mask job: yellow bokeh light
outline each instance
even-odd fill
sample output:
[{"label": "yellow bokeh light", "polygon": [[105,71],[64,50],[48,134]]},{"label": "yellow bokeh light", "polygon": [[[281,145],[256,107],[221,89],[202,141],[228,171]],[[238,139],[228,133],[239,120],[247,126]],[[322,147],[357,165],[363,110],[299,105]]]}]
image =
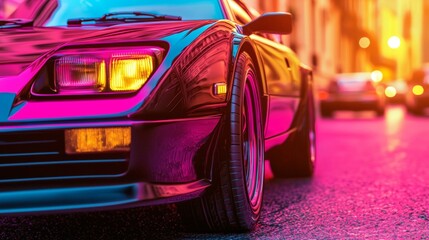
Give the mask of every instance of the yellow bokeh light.
[{"label": "yellow bokeh light", "polygon": [[415,85],[412,90],[413,94],[417,96],[419,96],[423,94],[424,92],[424,88],[420,85]]},{"label": "yellow bokeh light", "polygon": [[144,55],[136,57],[132,55],[132,58],[119,58],[113,59],[112,63],[110,83],[110,89],[114,91],[127,91],[136,90],[140,89],[143,85],[148,79],[152,73],[154,69],[153,57],[149,55]]},{"label": "yellow bokeh light", "polygon": [[389,38],[388,42],[388,46],[393,49],[396,49],[400,47],[401,43],[401,42],[400,38],[396,36],[393,36]]},{"label": "yellow bokeh light", "polygon": [[392,98],[396,96],[397,95],[397,91],[394,87],[390,86],[386,88],[385,91],[385,95],[390,98]]},{"label": "yellow bokeh light", "polygon": [[371,77],[372,81],[377,83],[382,81],[383,79],[383,73],[381,71],[377,70],[376,70],[371,73]]},{"label": "yellow bokeh light", "polygon": [[367,37],[362,37],[361,39],[360,37],[359,44],[360,47],[365,49],[369,47],[371,43],[370,39]]}]

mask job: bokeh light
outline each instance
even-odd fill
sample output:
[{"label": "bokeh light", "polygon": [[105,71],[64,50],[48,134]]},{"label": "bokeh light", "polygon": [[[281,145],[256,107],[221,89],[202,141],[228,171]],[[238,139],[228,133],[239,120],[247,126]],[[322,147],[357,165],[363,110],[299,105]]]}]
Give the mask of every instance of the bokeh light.
[{"label": "bokeh light", "polygon": [[371,73],[371,78],[373,82],[377,83],[382,81],[383,79],[383,74],[380,70],[376,70]]},{"label": "bokeh light", "polygon": [[360,37],[359,44],[360,47],[365,49],[369,47],[371,43],[370,39],[367,37],[362,37],[361,39]]},{"label": "bokeh light", "polygon": [[393,49],[396,49],[400,47],[401,43],[401,42],[400,38],[396,36],[393,36],[389,38],[388,42],[388,46]]},{"label": "bokeh light", "polygon": [[386,88],[385,91],[385,95],[390,98],[392,98],[396,96],[397,94],[397,90],[392,86],[390,86]]},{"label": "bokeh light", "polygon": [[423,94],[424,92],[424,88],[420,85],[415,85],[412,90],[413,94],[417,96],[419,96]]}]

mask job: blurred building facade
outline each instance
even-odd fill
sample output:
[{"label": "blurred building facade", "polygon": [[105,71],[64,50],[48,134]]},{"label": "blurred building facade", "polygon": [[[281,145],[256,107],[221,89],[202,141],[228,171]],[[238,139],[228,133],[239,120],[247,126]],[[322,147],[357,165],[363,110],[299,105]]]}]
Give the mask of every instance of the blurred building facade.
[{"label": "blurred building facade", "polygon": [[[274,11],[285,11],[292,12],[295,17],[295,29],[293,34],[287,37],[291,47],[298,53],[303,61],[314,68],[321,80],[319,85],[324,85],[323,79],[326,79],[338,72],[354,72],[379,70],[383,72],[385,81],[389,81],[397,79],[406,79],[410,74],[412,70],[421,67],[424,62],[429,62],[429,44],[429,31],[425,31],[424,22],[429,23],[429,15],[422,14],[429,10],[429,0],[423,0],[299,0],[244,0],[249,4],[261,12]],[[387,43],[392,36],[399,40],[399,45],[394,48]]]},{"label": "blurred building facade", "polygon": [[0,0],[0,18],[2,18],[9,15],[16,7],[16,6],[22,2],[22,0]]},{"label": "blurred building facade", "polygon": [[[390,80],[407,77],[413,69],[419,68],[424,63],[429,61],[429,37],[429,31],[424,31],[425,25],[422,23],[429,23],[429,15],[423,12],[429,12],[429,0],[290,0],[243,0],[249,5],[261,12],[276,11],[283,11],[292,12],[295,17],[295,31],[289,36],[285,37],[286,42],[298,53],[303,62],[313,67],[322,80],[338,72],[350,72],[380,70],[384,73],[386,80]],[[0,17],[7,16],[23,0],[0,0]],[[397,36],[400,40],[400,46],[396,49],[389,48],[388,41],[391,36]]]}]

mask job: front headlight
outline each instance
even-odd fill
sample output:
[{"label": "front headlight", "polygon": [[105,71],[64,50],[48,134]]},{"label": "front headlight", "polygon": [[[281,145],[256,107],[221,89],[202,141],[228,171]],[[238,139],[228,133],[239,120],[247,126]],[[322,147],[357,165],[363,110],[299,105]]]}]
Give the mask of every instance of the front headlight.
[{"label": "front headlight", "polygon": [[103,92],[106,88],[106,67],[105,60],[100,58],[79,56],[66,56],[60,58],[55,61],[55,83],[58,91],[75,91],[77,90],[88,91]]},{"label": "front headlight", "polygon": [[62,51],[55,55],[47,64],[45,68],[37,78],[32,89],[32,93],[39,94],[73,95],[86,94],[93,94],[115,92],[126,92],[137,91],[147,82],[161,62],[163,53],[163,49],[158,47],[141,47],[139,48],[119,48],[103,50],[72,50]]},{"label": "front headlight", "polygon": [[148,55],[139,55],[138,54],[129,56],[125,55],[115,56],[112,58],[110,76],[110,89],[113,91],[125,91],[136,90],[140,89],[143,85],[148,79],[152,73],[154,69],[154,60],[152,56]]}]

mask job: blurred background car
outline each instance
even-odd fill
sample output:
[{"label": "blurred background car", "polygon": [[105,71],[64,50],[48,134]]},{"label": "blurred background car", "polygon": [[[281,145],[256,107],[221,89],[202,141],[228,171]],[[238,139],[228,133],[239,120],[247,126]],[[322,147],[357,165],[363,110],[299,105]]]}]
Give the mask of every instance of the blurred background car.
[{"label": "blurred background car", "polygon": [[408,90],[406,96],[406,101],[405,101],[408,112],[415,115],[424,115],[425,109],[429,107],[429,64],[425,64],[422,68],[414,71],[408,81]]},{"label": "blurred background car", "polygon": [[375,111],[378,116],[384,115],[385,107],[385,98],[381,91],[377,91],[377,87],[371,78],[371,73],[364,72],[360,73],[354,73],[338,74],[333,77],[330,82],[327,90],[321,91],[319,95],[320,103],[320,112],[322,117],[332,117],[334,112],[339,110],[360,111],[371,110]]}]

